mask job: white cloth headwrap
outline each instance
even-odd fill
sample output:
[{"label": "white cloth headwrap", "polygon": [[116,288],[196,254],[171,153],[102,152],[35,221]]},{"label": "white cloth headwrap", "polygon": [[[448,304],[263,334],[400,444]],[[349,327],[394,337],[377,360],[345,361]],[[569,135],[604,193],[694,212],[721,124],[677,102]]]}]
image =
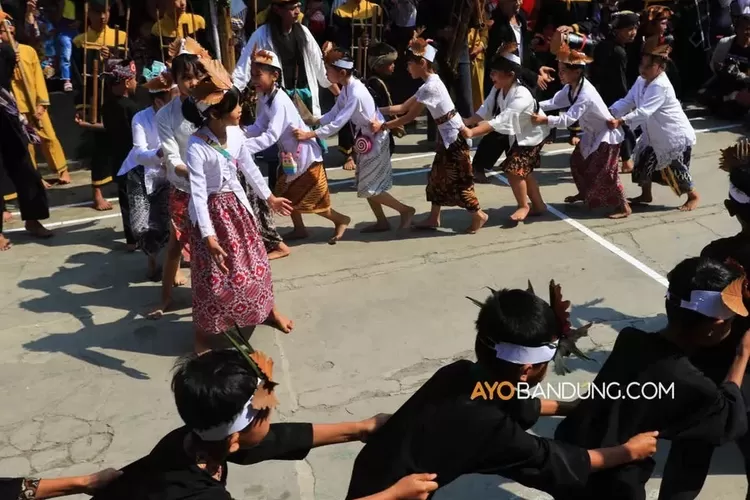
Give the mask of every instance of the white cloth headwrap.
[{"label": "white cloth headwrap", "polygon": [[186,42],[184,38],[181,40],[181,44],[180,49],[178,55],[189,54],[194,55],[194,54],[186,49]]},{"label": "white cloth headwrap", "polygon": [[[722,320],[727,320],[737,315],[725,305],[722,298],[722,292],[718,291],[713,291],[693,290],[690,297],[690,301],[680,300],[680,307],[684,309],[694,311],[707,317]],[[677,300],[678,298],[667,292],[666,298],[672,300]]]},{"label": "white cloth headwrap", "polygon": [[537,364],[551,361],[554,357],[557,350],[557,342],[547,345],[535,347],[531,347],[508,343],[503,342],[495,343],[496,358],[515,364]]},{"label": "white cloth headwrap", "polygon": [[332,65],[339,68],[348,70],[349,69],[353,69],[354,67],[354,62],[352,61],[348,61],[341,59],[338,60],[332,63]]},{"label": "white cloth headwrap", "polygon": [[733,199],[738,203],[743,204],[750,204],[750,197],[745,193],[739,189],[730,182],[729,196]]},{"label": "white cloth headwrap", "polygon": [[434,62],[437,53],[437,49],[433,46],[428,43],[425,49],[425,53],[420,57],[422,57],[430,62]]},{"label": "white cloth headwrap", "polygon": [[193,430],[203,441],[219,441],[224,439],[237,432],[240,432],[251,424],[258,413],[259,412],[251,407],[253,397],[251,397],[237,416],[230,421],[205,430]]},{"label": "white cloth headwrap", "polygon": [[506,58],[506,59],[514,63],[521,65],[522,62],[520,57],[517,54],[513,53],[509,53],[502,56]]}]

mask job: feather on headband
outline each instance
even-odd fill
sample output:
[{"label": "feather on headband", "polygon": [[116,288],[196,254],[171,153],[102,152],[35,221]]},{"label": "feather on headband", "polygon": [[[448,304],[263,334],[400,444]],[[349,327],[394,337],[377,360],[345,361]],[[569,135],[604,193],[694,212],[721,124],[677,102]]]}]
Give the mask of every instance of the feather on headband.
[{"label": "feather on headband", "polygon": [[211,59],[207,61],[202,61],[201,65],[206,73],[204,77],[193,90],[192,95],[196,103],[201,104],[206,107],[218,104],[224,96],[233,86],[231,77],[220,61]]},{"label": "feather on headband", "polygon": [[260,381],[260,383],[253,396],[251,406],[254,409],[259,411],[272,409],[278,406],[278,400],[274,392],[275,388],[278,384],[272,380],[273,360],[260,351],[255,351],[250,344],[241,334],[239,326],[235,325],[235,330],[225,331],[224,335],[247,362]]}]

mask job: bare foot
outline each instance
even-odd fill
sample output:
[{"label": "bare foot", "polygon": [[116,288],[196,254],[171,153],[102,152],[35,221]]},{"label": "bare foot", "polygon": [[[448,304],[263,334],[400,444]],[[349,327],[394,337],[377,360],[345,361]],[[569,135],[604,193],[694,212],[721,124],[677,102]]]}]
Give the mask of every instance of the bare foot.
[{"label": "bare foot", "polygon": [[354,171],[356,168],[356,164],[352,156],[348,157],[344,165],[343,166],[343,170],[350,171]]},{"label": "bare foot", "polygon": [[351,221],[351,217],[345,217],[342,223],[336,225],[333,237],[328,241],[329,245],[335,245],[342,237],[347,228]]},{"label": "bare foot", "polygon": [[569,196],[564,198],[564,202],[567,203],[575,203],[580,201],[584,201],[584,198],[580,193],[573,196]]},{"label": "bare foot", "polygon": [[108,202],[100,193],[95,195],[94,194],[93,204],[93,208],[98,211],[105,211],[110,210],[113,208],[110,202]]},{"label": "bare foot", "polygon": [[9,250],[12,246],[12,244],[10,240],[5,237],[1,232],[0,234],[0,252]]},{"label": "bare foot", "polygon": [[53,186],[51,184],[44,179],[42,179],[43,186],[45,189],[49,189]]},{"label": "bare foot", "polygon": [[178,270],[175,276],[173,284],[176,287],[185,285],[187,281],[183,273],[179,270]]},{"label": "bare foot", "polygon": [[39,221],[31,220],[25,222],[25,230],[35,237],[42,239],[47,239],[53,236],[52,232],[44,227]]},{"label": "bare foot", "polygon": [[484,169],[483,168],[479,168],[475,170],[474,171],[473,177],[475,183],[484,184],[489,184],[490,182],[489,178],[488,178]]},{"label": "bare foot", "polygon": [[472,222],[470,226],[465,230],[465,234],[474,234],[486,223],[488,219],[488,215],[481,210],[479,210],[472,215]]},{"label": "bare foot", "polygon": [[529,214],[530,210],[530,206],[525,206],[519,207],[517,209],[510,217],[511,221],[519,222],[523,221]]},{"label": "bare foot", "polygon": [[275,328],[284,333],[289,333],[293,330],[294,326],[294,322],[280,313],[275,306],[274,307],[268,317],[264,323],[266,325]]},{"label": "bare foot", "polygon": [[71,184],[71,179],[70,174],[68,170],[66,170],[60,173],[59,172],[58,180],[58,184],[61,185]]},{"label": "bare foot", "polygon": [[274,260],[283,258],[289,256],[291,252],[290,248],[286,244],[282,242],[280,242],[277,248],[268,253],[268,260]]},{"label": "bare foot", "polygon": [[440,220],[435,220],[431,218],[424,219],[425,220],[412,224],[412,228],[418,230],[435,230],[440,227]]},{"label": "bare foot", "polygon": [[578,145],[580,141],[580,137],[576,136],[571,136],[569,140],[569,144],[572,146],[576,146]]},{"label": "bare foot", "polygon": [[688,200],[678,209],[681,211],[691,211],[695,209],[698,205],[700,198],[696,191],[691,191],[688,195]]},{"label": "bare foot", "polygon": [[283,235],[282,238],[287,241],[292,241],[305,239],[309,237],[309,233],[305,229],[301,230],[296,230],[296,229]]},{"label": "bare foot", "polygon": [[622,162],[621,171],[619,171],[623,174],[627,174],[632,173],[632,172],[634,168],[634,163],[632,159],[630,160],[626,160]]},{"label": "bare foot", "polygon": [[640,196],[633,198],[629,198],[628,201],[631,204],[639,205],[642,204],[647,204],[652,202],[653,201],[652,196],[640,195]]},{"label": "bare foot", "polygon": [[164,315],[169,309],[171,302],[167,301],[160,304],[159,307],[153,310],[147,314],[147,318],[151,320],[156,320],[161,319]]},{"label": "bare foot", "polygon": [[13,220],[13,216],[11,212],[5,211],[3,211],[2,217],[3,223],[8,223],[12,221]]},{"label": "bare foot", "polygon": [[632,210],[627,202],[625,204],[617,209],[611,214],[607,218],[614,219],[620,219],[625,218],[632,214]]},{"label": "bare foot", "polygon": [[416,209],[412,207],[408,207],[408,209],[400,214],[400,220],[399,229],[405,229],[411,226],[413,218],[416,212]]},{"label": "bare foot", "polygon": [[376,222],[375,224],[369,225],[360,230],[361,233],[377,233],[390,231],[391,227],[388,221],[382,222]]}]

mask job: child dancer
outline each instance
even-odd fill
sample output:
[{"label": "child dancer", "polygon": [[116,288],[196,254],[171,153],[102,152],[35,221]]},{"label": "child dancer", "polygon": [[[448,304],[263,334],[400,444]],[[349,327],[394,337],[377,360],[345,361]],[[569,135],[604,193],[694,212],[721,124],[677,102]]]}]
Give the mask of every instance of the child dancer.
[{"label": "child dancer", "polygon": [[[378,42],[369,46],[368,53],[368,65],[370,69],[370,76],[367,77],[366,85],[373,97],[375,104],[378,108],[391,107],[393,103],[387,82],[392,78],[395,70],[395,63],[398,58],[398,53],[396,49],[383,42]],[[395,146],[394,136],[400,138],[407,134],[405,129],[402,127],[391,130],[390,139],[390,147],[391,155],[393,154]]]},{"label": "child dancer", "polygon": [[[510,146],[510,151],[500,167],[506,173],[519,208],[510,217],[513,222],[523,221],[529,215],[539,215],[547,210],[533,172],[541,164],[541,151],[550,129],[544,125],[536,125],[531,122],[531,115],[539,110],[539,106],[529,90],[518,80],[521,74],[520,57],[516,54],[517,44],[513,42],[503,44],[491,61],[491,79],[494,85],[488,97],[473,117],[465,121],[467,127],[460,131],[464,137],[468,138],[487,133],[492,133],[506,137]],[[474,159],[475,171],[484,171],[488,165],[481,163],[481,158],[493,155],[488,149],[497,146],[496,140],[485,143],[484,139],[480,144]],[[475,128],[467,128],[475,124]]]},{"label": "child dancer", "polygon": [[183,117],[182,105],[202,75],[202,68],[198,60],[209,57],[204,49],[193,40],[188,38],[175,42],[170,46],[171,66],[171,75],[178,87],[179,95],[158,111],[156,115],[157,129],[165,161],[167,179],[171,185],[169,198],[170,228],[170,237],[165,254],[162,278],[161,300],[159,306],[149,314],[148,318],[155,319],[161,318],[171,305],[172,289],[176,286],[184,285],[186,281],[180,270],[181,258],[189,259],[190,222],[188,212],[190,185],[185,158],[188,139],[195,130],[195,126]]},{"label": "child dancer", "polygon": [[[273,360],[256,351],[250,357],[233,349],[222,349],[183,359],[177,365],[171,384],[177,410],[184,425],[165,435],[149,454],[123,468],[121,476],[93,496],[93,500],[127,500],[157,498],[161,500],[198,499],[231,499],[226,487],[230,463],[241,465],[250,465],[272,460],[303,460],[314,447],[364,440],[376,432],[388,416],[381,414],[361,421],[330,424],[317,424],[298,422],[270,423],[277,402],[273,389],[276,384],[271,380]],[[437,488],[433,474],[417,474],[401,479],[383,491],[361,500],[401,500],[426,499],[429,492]]]},{"label": "child dancer", "polygon": [[239,167],[253,189],[274,211],[286,215],[291,214],[292,206],[288,199],[274,197],[244,144],[245,136],[239,125],[240,114],[239,91],[232,86],[231,78],[219,61],[212,60],[201,63],[208,76],[193,89],[192,100],[183,105],[186,116],[199,129],[189,140],[187,154],[191,190],[190,217],[194,225],[191,231],[193,302],[193,316],[196,329],[196,353],[208,349],[208,337],[224,332],[235,325],[242,327],[266,323],[286,333],[292,330],[293,322],[279,313],[275,306],[270,266],[258,228],[259,223],[237,175]]},{"label": "child dancer", "polygon": [[476,323],[475,350],[477,361],[459,360],[438,370],[383,426],[367,443],[356,458],[347,496],[349,500],[380,491],[406,474],[428,470],[436,473],[441,487],[465,473],[491,473],[552,494],[585,484],[592,472],[652,456],[656,449],[656,432],[614,443],[608,448],[593,447],[587,449],[536,436],[526,432],[542,415],[561,415],[570,410],[569,405],[554,401],[513,397],[507,400],[474,397],[477,385],[516,385],[521,381],[533,387],[544,379],[550,360],[560,360],[558,349],[564,350],[581,332],[567,331],[569,323],[563,316],[566,310],[557,286],[552,283],[551,292],[555,298],[550,305],[529,291],[504,289],[493,293],[481,307]]},{"label": "child dancer", "polygon": [[148,89],[151,100],[151,106],[137,113],[131,121],[133,147],[117,176],[127,176],[127,188],[131,228],[138,245],[148,258],[148,278],[153,281],[160,280],[157,258],[159,253],[169,240],[170,234],[169,203],[169,184],[164,167],[164,156],[159,139],[156,121],[156,112],[178,95],[178,90],[164,64],[157,61],[149,68],[144,68],[143,75],[146,80],[144,87]]},{"label": "child dancer", "polygon": [[337,212],[331,208],[327,179],[323,163],[321,148],[315,140],[310,139],[299,141],[295,138],[294,130],[309,131],[299,114],[291,99],[278,85],[281,72],[281,64],[275,53],[264,50],[256,50],[251,55],[252,82],[259,96],[256,122],[245,130],[249,137],[247,146],[251,154],[267,149],[274,144],[278,143],[285,169],[276,182],[275,193],[290,199],[293,206],[292,219],[295,229],[284,237],[288,240],[305,239],[308,235],[302,217],[302,213],[316,213],[333,222],[335,226],[334,234],[328,244],[334,244],[339,241],[350,222],[350,218]]},{"label": "child dancer", "polygon": [[361,230],[366,233],[390,231],[390,225],[383,211],[383,204],[401,214],[399,229],[409,228],[415,212],[414,208],[403,204],[388,193],[392,186],[391,142],[390,134],[386,129],[376,133],[372,131],[372,120],[383,122],[384,118],[375,105],[374,99],[364,84],[354,76],[354,62],[349,55],[340,50],[325,46],[324,55],[328,80],[340,87],[341,91],[333,108],[318,120],[320,127],[313,131],[296,130],[295,135],[300,140],[315,138],[326,139],[349,125],[354,129],[356,162],[355,181],[359,198],[366,198],[378,222]]},{"label": "child dancer", "polygon": [[427,201],[432,203],[430,217],[414,226],[419,229],[435,229],[440,227],[441,206],[459,206],[472,213],[472,220],[465,232],[473,235],[486,223],[488,216],[481,209],[475,192],[469,145],[460,132],[464,125],[461,117],[457,112],[446,87],[434,70],[433,66],[437,52],[436,48],[417,36],[422,32],[415,32],[409,44],[407,68],[412,78],[425,80],[417,93],[401,105],[387,107],[380,110],[383,115],[404,115],[399,118],[383,123],[373,123],[373,131],[377,133],[383,128],[390,130],[400,127],[412,121],[423,112],[425,106],[436,122],[439,132],[436,154],[434,158],[426,190]]},{"label": "child dancer", "polygon": [[597,90],[585,77],[585,67],[594,60],[584,54],[571,49],[566,43],[560,41],[559,32],[556,39],[560,47],[557,54],[559,78],[565,86],[549,100],[539,103],[544,112],[565,108],[569,108],[557,116],[532,115],[532,122],[538,124],[547,124],[553,128],[566,127],[578,121],[584,133],[582,139],[577,145],[570,159],[571,172],[578,191],[576,195],[564,198],[566,203],[584,201],[589,208],[615,207],[609,218],[617,219],[629,216],[631,212],[618,172],[619,147],[625,136],[621,129],[610,130],[607,122],[613,118]]},{"label": "child dancer", "polygon": [[[717,385],[699,371],[688,359],[718,345],[729,335],[732,324],[737,316],[748,317],[748,311],[743,302],[743,290],[747,285],[741,272],[716,260],[702,257],[687,259],[678,264],[668,275],[669,284],[665,304],[668,325],[658,333],[646,332],[629,327],[619,333],[612,351],[593,382],[595,387],[628,387],[627,397],[603,397],[595,392],[580,401],[574,410],[559,425],[555,433],[556,439],[579,446],[592,447],[613,445],[648,429],[658,429],[662,438],[684,443],[704,441],[716,446],[744,435],[747,429],[746,408],[740,388],[750,356],[750,331],[746,332],[732,353],[733,359]],[[566,499],[646,499],[645,485],[655,466],[653,459],[647,459],[610,471],[600,472],[591,476],[584,491],[575,490],[555,498]],[[646,393],[646,384],[670,389],[670,396],[645,398],[638,395],[639,387]]]},{"label": "child dancer", "polygon": [[615,129],[624,124],[633,129],[639,126],[643,132],[639,138],[634,152],[635,164],[631,179],[642,187],[642,194],[630,201],[636,204],[646,204],[652,201],[652,182],[669,186],[677,196],[687,195],[687,201],[678,209],[689,212],[698,206],[699,198],[689,171],[692,148],[696,142],[695,133],[677,98],[673,87],[664,71],[672,48],[659,35],[648,39],[644,45],[641,62],[639,67],[640,75],[626,96],[610,106],[614,118],[609,121],[609,127]]}]

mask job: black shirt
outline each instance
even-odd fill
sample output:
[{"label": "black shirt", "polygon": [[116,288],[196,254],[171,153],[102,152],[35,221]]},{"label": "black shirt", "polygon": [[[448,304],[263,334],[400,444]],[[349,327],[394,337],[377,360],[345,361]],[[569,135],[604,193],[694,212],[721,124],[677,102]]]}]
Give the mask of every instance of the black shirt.
[{"label": "black shirt", "polygon": [[276,48],[283,70],[284,86],[289,89],[301,89],[308,88],[307,76],[304,64],[304,56],[297,44],[295,37],[295,29],[302,29],[296,25],[288,34],[280,33],[273,38],[275,48]]},{"label": "black shirt", "polygon": [[133,143],[131,122],[134,116],[139,110],[137,103],[131,98],[126,96],[111,96],[105,102],[102,108],[102,122],[105,128],[108,144],[111,149],[110,157],[112,162],[112,167],[114,174],[118,171],[132,148]]},{"label": "black shirt", "polygon": [[610,107],[618,100],[626,96],[629,90],[627,74],[628,55],[624,46],[616,42],[612,35],[599,43],[594,51],[594,60],[590,68],[590,80],[596,87],[605,104]]},{"label": "black shirt", "polygon": [[[171,432],[163,438],[147,456],[125,467],[121,476],[92,498],[96,500],[232,500],[226,488],[227,472],[227,464],[224,463],[222,479],[217,481],[207,472],[196,465],[194,458],[188,455],[185,450],[185,440],[191,431],[186,426]],[[228,462],[243,465],[248,465],[270,460],[301,460],[306,457],[313,444],[312,424],[304,423],[271,424],[269,433],[260,444],[250,449],[242,450],[229,456]]]},{"label": "black shirt", "polygon": [[[673,440],[696,439],[719,445],[744,433],[747,427],[744,402],[738,387],[732,383],[724,383],[718,386],[692,365],[684,352],[659,334],[646,332],[633,328],[626,328],[620,332],[610,355],[595,378],[594,384],[600,388],[608,384],[617,384],[624,395],[630,383],[641,384],[630,389],[631,394],[640,395],[640,387],[644,387],[644,394],[651,394],[653,386],[646,388],[645,383],[658,384],[668,390],[673,383],[674,391],[653,399],[618,397],[603,398],[597,393],[581,401],[575,410],[559,424],[555,434],[557,439],[589,449],[608,447],[624,443],[636,434],[657,430],[660,438]],[[585,493],[577,492],[569,497],[579,499],[630,499],[645,498],[645,484],[654,469],[654,459],[649,459],[592,474]]]},{"label": "black shirt", "polygon": [[588,479],[590,464],[588,452],[583,449],[532,435],[525,431],[539,418],[541,405],[538,399],[504,401],[497,398],[493,400],[470,399],[477,381],[493,383],[479,365],[467,360],[460,360],[438,370],[368,441],[355,460],[347,498],[354,499],[374,494],[387,488],[404,476],[414,473],[436,473],[440,486],[445,485],[462,475],[470,473],[497,474],[534,488],[549,492],[560,486],[581,487]]}]

